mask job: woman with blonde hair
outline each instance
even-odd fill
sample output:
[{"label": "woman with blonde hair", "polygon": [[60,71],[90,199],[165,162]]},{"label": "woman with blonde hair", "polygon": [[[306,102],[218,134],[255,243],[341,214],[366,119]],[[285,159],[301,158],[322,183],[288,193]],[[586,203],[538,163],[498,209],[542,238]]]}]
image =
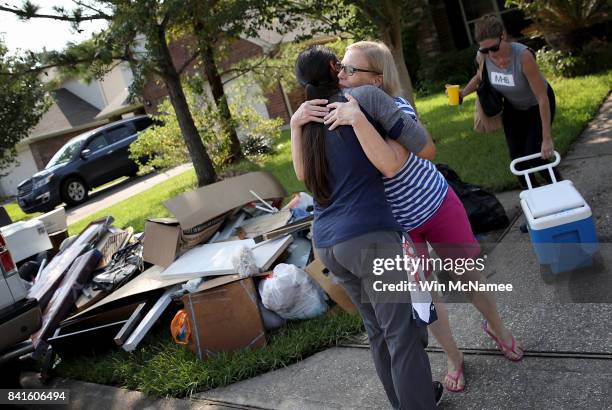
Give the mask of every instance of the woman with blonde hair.
[{"label": "woman with blonde hair", "polygon": [[[379,133],[363,128],[363,123],[352,120],[360,113],[359,102],[347,94],[348,103],[332,103],[325,107],[306,101],[293,115],[291,121],[292,136],[300,132],[302,126],[309,121],[323,122],[332,129],[340,125],[352,125],[369,160],[382,174],[386,196],[395,218],[412,240],[420,257],[429,258],[427,242],[434,248],[438,257],[442,259],[475,258],[480,254],[480,247],[473,234],[464,208],[460,200],[431,161],[435,155],[435,147],[431,139],[421,151],[413,152],[393,139],[382,139]],[[375,85],[394,97],[396,104],[416,120],[416,114],[411,105],[402,97],[397,72],[391,52],[383,43],[363,41],[349,46],[338,68],[339,86],[348,88],[366,85]],[[438,320],[428,326],[448,356],[448,369],[444,384],[448,391],[459,392],[465,389],[464,359],[453,338],[449,323],[448,313],[443,303],[436,301]],[[487,320],[482,325],[510,361],[522,360],[523,350],[502,322],[494,299],[490,294],[480,292],[471,294],[471,301]],[[481,272],[471,271],[453,279],[486,282]],[[303,174],[302,164],[298,161],[293,162],[298,177]]]}]

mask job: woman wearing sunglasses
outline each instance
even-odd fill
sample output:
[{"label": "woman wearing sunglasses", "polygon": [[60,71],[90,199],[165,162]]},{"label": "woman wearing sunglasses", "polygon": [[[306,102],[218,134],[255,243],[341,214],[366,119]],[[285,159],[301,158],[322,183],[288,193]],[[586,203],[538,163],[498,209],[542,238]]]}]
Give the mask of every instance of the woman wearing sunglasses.
[{"label": "woman wearing sunglasses", "polygon": [[[540,152],[544,159],[553,157],[554,147],[551,129],[556,107],[554,92],[540,71],[532,52],[525,45],[515,42],[509,42],[502,23],[496,16],[489,15],[481,18],[475,25],[475,37],[480,47],[477,57],[478,64],[484,59],[491,86],[504,97],[502,120],[509,153],[512,159]],[[460,102],[468,95],[476,90],[479,82],[476,74],[460,92]],[[526,169],[546,163],[542,158],[522,163],[517,168]],[[548,170],[539,173],[548,183],[552,182]],[[522,187],[527,187],[524,177],[518,176]],[[554,167],[557,180],[562,179]]]}]

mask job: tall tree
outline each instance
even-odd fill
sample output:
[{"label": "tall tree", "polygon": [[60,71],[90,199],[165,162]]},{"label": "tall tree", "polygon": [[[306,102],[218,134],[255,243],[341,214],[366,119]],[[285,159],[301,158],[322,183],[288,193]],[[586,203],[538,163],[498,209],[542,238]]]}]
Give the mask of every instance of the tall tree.
[{"label": "tall tree", "polygon": [[0,41],[0,71],[3,73],[0,78],[0,172],[14,163],[17,154],[16,145],[27,136],[32,128],[38,123],[49,106],[49,101],[46,97],[45,89],[35,72],[30,72],[26,75],[15,75],[25,70],[30,70],[33,62],[31,56],[10,56],[1,38]]},{"label": "tall tree", "polygon": [[[184,13],[179,20],[191,30],[191,35],[196,39],[198,55],[206,78],[210,87],[213,98],[218,108],[223,128],[229,139],[230,145],[230,153],[229,162],[234,162],[244,158],[237,132],[235,122],[232,118],[230,111],[222,77],[224,73],[220,70],[218,62],[227,56],[227,50],[231,48],[234,41],[242,36],[249,37],[256,37],[258,29],[266,25],[271,26],[279,10],[278,4],[282,4],[282,0],[186,0],[184,6]],[[282,27],[274,27],[280,31]]]},{"label": "tall tree", "polygon": [[164,83],[168,91],[170,100],[175,110],[180,128],[195,169],[199,187],[216,181],[216,174],[211,160],[204,146],[193,120],[180,80],[180,69],[174,66],[168,46],[168,31],[175,22],[176,17],[183,13],[184,0],[101,0],[97,1],[75,0],[79,7],[69,11],[59,7],[55,8],[55,14],[40,14],[38,6],[28,1],[20,8],[0,6],[0,11],[12,12],[24,19],[43,18],[70,21],[77,28],[81,22],[96,19],[106,19],[109,23],[108,29],[96,36],[92,42],[84,45],[70,47],[63,53],[49,53],[46,57],[48,63],[39,67],[59,66],[72,68],[77,71],[95,70],[99,76],[111,68],[116,60],[124,60],[129,62],[135,75],[133,90],[141,88],[147,79],[154,75],[158,76]]}]

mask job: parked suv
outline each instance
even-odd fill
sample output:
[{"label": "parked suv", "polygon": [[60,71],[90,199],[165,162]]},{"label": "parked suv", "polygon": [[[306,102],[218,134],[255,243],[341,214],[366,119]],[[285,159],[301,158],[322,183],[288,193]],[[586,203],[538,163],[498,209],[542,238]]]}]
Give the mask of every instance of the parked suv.
[{"label": "parked suv", "polygon": [[136,175],[138,168],[137,164],[129,158],[129,145],[136,140],[138,132],[143,130],[153,124],[152,119],[146,116],[137,116],[100,127],[75,137],[66,143],[51,159],[44,169],[18,185],[18,203],[21,209],[26,213],[50,211],[63,201],[68,205],[77,205],[87,200],[89,190],[125,175],[130,176]]}]

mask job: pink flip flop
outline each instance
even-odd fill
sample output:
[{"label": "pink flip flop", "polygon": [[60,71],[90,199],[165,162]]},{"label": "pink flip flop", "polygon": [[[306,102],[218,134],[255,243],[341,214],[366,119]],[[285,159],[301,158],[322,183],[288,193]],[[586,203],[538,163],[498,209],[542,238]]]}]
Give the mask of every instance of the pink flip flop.
[{"label": "pink flip flop", "polygon": [[460,388],[451,389],[447,386],[446,379],[447,378],[453,381],[456,386],[459,380],[464,374],[464,361],[462,361],[460,366],[459,369],[453,372],[447,372],[445,379],[444,387],[445,387],[447,391],[455,393],[463,392],[465,389],[465,377],[464,380],[463,386],[459,387]]},{"label": "pink flip flop", "polygon": [[[516,347],[516,342],[514,336],[512,336],[512,342],[511,346],[506,345],[504,342],[489,330],[487,321],[485,319],[482,323],[483,330],[498,346],[498,347],[506,358],[511,361],[516,362],[521,361],[523,357],[524,353],[523,352],[519,353],[515,351]],[[518,356],[516,357],[509,356],[512,354]]]}]

